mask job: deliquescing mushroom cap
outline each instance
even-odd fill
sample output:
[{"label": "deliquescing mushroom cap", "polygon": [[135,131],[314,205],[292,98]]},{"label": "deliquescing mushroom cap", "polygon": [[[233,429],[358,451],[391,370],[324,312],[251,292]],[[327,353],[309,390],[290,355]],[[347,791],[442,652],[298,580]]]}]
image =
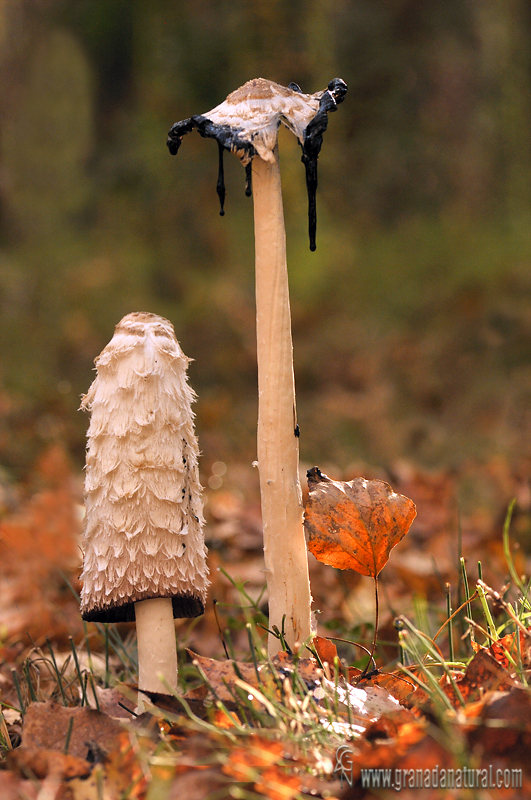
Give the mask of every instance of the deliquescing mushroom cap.
[{"label": "deliquescing mushroom cap", "polygon": [[272,161],[281,122],[297,136],[302,148],[302,160],[306,168],[306,178],[309,200],[310,236],[310,248],[315,250],[315,194],[317,187],[317,161],[328,122],[328,113],[336,110],[346,95],[347,85],[342,79],[336,78],[329,82],[327,89],[313,94],[304,94],[297,84],[292,83],[287,87],[262,78],[257,78],[249,81],[229,95],[225,101],[204,115],[197,115],[173,124],[166,143],[172,156],[177,153],[185,134],[196,128],[202,136],[216,139],[220,149],[219,176],[217,189],[220,197],[222,215],[225,194],[222,157],[223,150],[228,149],[240,158],[247,171],[247,194],[250,194],[250,161],[256,155],[266,161]]},{"label": "deliquescing mushroom cap", "polygon": [[191,407],[195,395],[187,381],[186,371],[189,361],[180,348],[171,323],[162,317],[147,313],[132,313],[123,318],[116,327],[113,338],[96,360],[97,376],[82,402],[82,408],[91,411],[86,458],[85,501],[86,512],[83,536],[84,561],[82,574],[81,613],[85,620],[112,622],[135,620],[134,602],[161,597],[172,598],[174,617],[193,617],[202,613],[209,581],[204,540],[201,492],[198,475],[198,450]]}]

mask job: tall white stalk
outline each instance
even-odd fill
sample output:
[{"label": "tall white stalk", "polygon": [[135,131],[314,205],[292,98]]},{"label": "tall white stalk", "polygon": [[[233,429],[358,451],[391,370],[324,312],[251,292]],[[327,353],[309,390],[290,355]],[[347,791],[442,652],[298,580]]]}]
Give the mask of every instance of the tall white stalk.
[{"label": "tall white stalk", "polygon": [[[264,553],[269,599],[269,625],[284,629],[286,642],[291,647],[308,639],[311,634],[311,599],[306,548],[303,525],[303,512],[299,474],[299,441],[296,432],[296,415],[293,358],[285,234],[278,150],[276,146],[269,162],[256,155],[252,163],[252,177],[254,208],[259,402],[258,435],[258,456],[264,537]],[[279,648],[278,640],[270,633],[268,647],[270,655],[275,655]]]},{"label": "tall white stalk", "polygon": [[[224,194],[223,152],[226,148],[239,157],[247,170],[247,194],[251,166],[254,202],[258,363],[259,385],[258,460],[260,475],[265,560],[269,598],[269,625],[284,631],[287,644],[292,648],[311,637],[311,602],[298,465],[298,449],[290,313],[284,225],[277,141],[279,126],[283,124],[297,136],[302,148],[308,195],[310,249],[315,251],[317,162],[328,120],[328,113],[335,110],[346,94],[347,86],[340,77],[330,81],[326,90],[307,95],[295,84],[285,87],[261,77],[245,83],[211,111],[176,122],[169,131],[167,145],[171,154],[178,153],[183,136],[195,128],[204,136],[217,139],[220,156],[217,189],[223,210]],[[269,652],[273,656],[279,648],[278,638],[270,635]]]}]

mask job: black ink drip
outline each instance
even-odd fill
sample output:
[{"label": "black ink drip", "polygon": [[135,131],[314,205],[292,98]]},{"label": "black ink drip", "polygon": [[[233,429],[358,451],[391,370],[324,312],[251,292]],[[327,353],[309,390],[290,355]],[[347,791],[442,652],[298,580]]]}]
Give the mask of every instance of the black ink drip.
[{"label": "black ink drip", "polygon": [[192,130],[194,126],[193,123],[192,118],[189,118],[174,124],[171,128],[168,135],[167,146],[171,155],[176,155],[182,142],[182,139],[184,135]]},{"label": "black ink drip", "polygon": [[226,192],[225,188],[224,177],[224,167],[223,163],[224,147],[218,140],[219,158],[218,175],[218,179],[216,189],[220,202],[220,216],[224,216],[224,204]]},{"label": "black ink drip", "polygon": [[[224,202],[226,194],[224,180],[223,157],[223,150],[228,150],[239,154],[243,153],[246,158],[252,158],[256,152],[253,146],[249,141],[239,138],[240,129],[234,129],[229,124],[221,125],[214,123],[203,115],[197,115],[176,123],[170,129],[167,140],[167,144],[170,154],[176,155],[181,145],[183,136],[196,128],[202,137],[216,139],[219,149],[219,159],[218,180],[216,188],[220,201],[220,216],[224,215]],[[252,192],[251,185],[251,168],[249,163],[246,167],[246,195],[250,196]]]},{"label": "black ink drip", "polygon": [[[302,147],[302,161],[305,166],[308,197],[308,208],[310,251],[316,251],[316,216],[317,162],[328,120],[328,113],[336,110],[338,105],[343,101],[347,91],[347,85],[341,78],[334,78],[320,99],[318,112],[305,129]],[[202,137],[216,138],[219,148],[219,166],[217,190],[220,200],[221,209],[220,214],[224,214],[225,191],[223,165],[223,150],[226,149],[236,153],[245,160],[250,159],[257,154],[252,143],[239,137],[240,129],[235,129],[227,124],[221,125],[214,123],[202,114],[174,123],[168,134],[167,145],[170,153],[176,156],[184,135],[196,128]],[[249,197],[252,193],[251,162],[246,167],[246,183],[245,194]],[[301,92],[300,86],[292,82],[289,87],[292,91]]]},{"label": "black ink drip", "polygon": [[252,194],[252,162],[250,161],[245,167],[246,182],[245,187],[245,195],[249,198]]},{"label": "black ink drip", "polygon": [[302,161],[305,165],[306,171],[306,180],[308,196],[308,206],[310,251],[316,251],[316,194],[318,182],[317,177],[317,162],[323,139],[323,135],[327,127],[328,121],[328,113],[337,109],[337,105],[342,102],[347,91],[347,84],[337,77],[328,84],[328,88],[320,99],[319,110],[304,131],[304,137]]}]

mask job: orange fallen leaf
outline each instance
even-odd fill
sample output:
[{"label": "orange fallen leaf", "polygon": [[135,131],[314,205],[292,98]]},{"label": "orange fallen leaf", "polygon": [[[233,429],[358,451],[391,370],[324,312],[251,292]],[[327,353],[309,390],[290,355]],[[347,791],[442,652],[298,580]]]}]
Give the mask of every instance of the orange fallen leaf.
[{"label": "orange fallen leaf", "polygon": [[215,709],[212,716],[212,723],[219,729],[227,730],[235,725],[240,723],[240,721],[234,712],[222,709]]},{"label": "orange fallen leaf", "polygon": [[407,706],[420,704],[428,701],[428,695],[414,683],[409,679],[398,673],[391,673],[381,672],[378,670],[364,678],[358,679],[362,672],[357,670],[358,676],[350,671],[355,669],[351,667],[349,670],[349,680],[357,686],[364,688],[371,685],[378,686],[384,689],[402,704]]},{"label": "orange fallen leaf", "polygon": [[308,471],[309,498],[307,503],[304,524],[309,536],[308,546],[313,555],[325,564],[342,569],[352,569],[361,574],[376,578],[387,562],[391,550],[406,534],[416,514],[415,504],[408,498],[395,493],[387,483],[377,480],[355,479],[349,482],[333,481],[316,467]]},{"label": "orange fallen leaf", "polygon": [[522,666],[529,667],[529,640],[523,632],[519,630],[519,642],[514,633],[506,635],[491,644],[488,650],[498,663],[506,669],[511,675],[515,675],[515,666],[522,662]]},{"label": "orange fallen leaf", "polygon": [[328,663],[333,666],[334,660],[337,656],[337,646],[327,638],[315,635],[312,641],[312,644],[320,659],[322,664]]}]

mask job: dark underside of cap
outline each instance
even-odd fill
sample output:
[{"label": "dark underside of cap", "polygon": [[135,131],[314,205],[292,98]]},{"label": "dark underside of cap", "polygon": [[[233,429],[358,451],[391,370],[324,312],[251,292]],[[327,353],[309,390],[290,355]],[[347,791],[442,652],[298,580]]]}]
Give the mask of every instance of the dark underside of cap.
[{"label": "dark underside of cap", "polygon": [[[94,608],[83,612],[81,617],[86,621],[105,623],[130,622],[135,621],[135,603],[131,602],[124,605],[108,607],[103,609]],[[200,598],[188,595],[179,595],[171,598],[172,602],[174,618],[193,618],[199,616],[204,613],[204,605]],[[153,598],[145,597],[138,601],[150,599],[155,599],[160,595]]]}]

